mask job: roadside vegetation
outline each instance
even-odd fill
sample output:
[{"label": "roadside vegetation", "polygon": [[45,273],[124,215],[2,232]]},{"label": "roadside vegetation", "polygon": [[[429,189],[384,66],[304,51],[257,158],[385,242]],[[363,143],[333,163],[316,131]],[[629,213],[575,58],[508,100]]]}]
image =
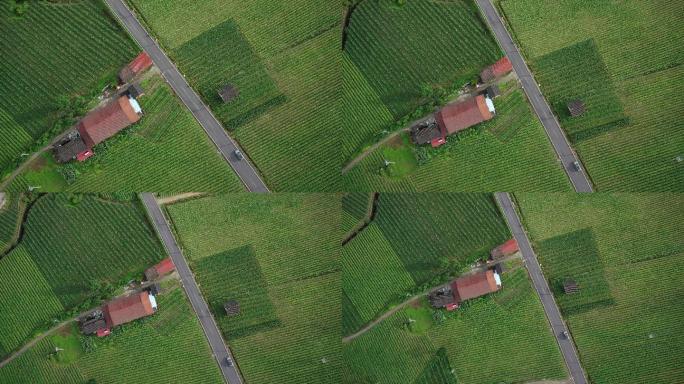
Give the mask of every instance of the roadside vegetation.
[{"label": "roadside vegetation", "polygon": [[[495,100],[498,115],[491,121],[469,129],[447,139],[447,144],[435,150],[427,146],[417,147],[411,143],[407,133],[388,138],[457,97],[465,84],[476,84],[481,70],[501,57],[502,53],[472,0],[441,2],[418,1],[402,2],[386,1],[360,1],[351,7],[344,48],[342,117],[344,122],[342,146],[342,158],[345,168],[343,179],[346,190],[421,191],[477,191],[499,189],[569,191],[569,182],[555,159],[555,154],[541,125],[527,103],[514,78],[501,86],[503,96]],[[388,140],[378,147],[373,146],[384,140]]]},{"label": "roadside vegetation", "polygon": [[[681,26],[682,3],[663,0],[646,1],[632,0],[620,2],[517,0],[499,0],[499,6],[553,110],[573,143],[597,189],[605,191],[682,191],[684,184],[683,135],[678,134],[684,127],[681,117],[684,113],[682,98],[684,91],[684,50],[679,42],[684,40],[684,30]],[[566,103],[575,99],[584,100],[587,112],[579,118],[569,118]]]},{"label": "roadside vegetation", "polygon": [[147,226],[145,217],[131,196],[120,196],[115,201],[109,196],[57,194],[31,196],[28,200],[30,205],[22,225],[22,235],[17,244],[10,252],[0,255],[0,324],[0,357],[6,356],[35,336],[62,321],[99,304],[102,300],[110,297],[130,280],[142,275],[143,270],[163,257],[163,250],[151,229]]},{"label": "roadside vegetation", "polygon": [[[317,0],[269,1],[206,1],[188,6],[186,2],[175,0],[128,0],[133,7],[213,112],[245,150],[272,189],[292,191],[340,191],[339,162],[340,117],[338,110],[341,81],[339,74],[341,55],[339,50],[340,20],[343,9],[339,1],[323,2]],[[226,104],[219,98],[218,91],[228,84],[234,85],[240,95]]]},{"label": "roadside vegetation", "polygon": [[159,309],[155,315],[115,328],[107,338],[80,335],[75,324],[67,325],[56,333],[42,340],[22,355],[0,370],[0,381],[9,384],[32,383],[40,384],[45,383],[82,384],[144,381],[152,383],[179,382],[188,383],[223,383],[224,381],[218,366],[213,358],[197,318],[178,283],[173,281],[165,286],[162,293],[157,297]]},{"label": "roadside vegetation", "polygon": [[[582,364],[592,382],[605,383],[646,382],[655,384],[680,382],[684,381],[684,369],[681,362],[684,333],[679,325],[684,321],[684,306],[680,298],[683,292],[681,284],[670,275],[684,263],[684,244],[680,230],[684,224],[680,213],[684,202],[679,194],[532,194],[516,193],[516,198],[546,277],[560,307],[578,349]],[[566,295],[561,286],[566,279],[574,279],[580,288],[578,293]]]},{"label": "roadside vegetation", "polygon": [[[340,343],[341,281],[339,242],[341,237],[339,196],[330,194],[228,194],[200,198],[172,204],[166,207],[180,243],[215,319],[234,355],[246,382],[262,383],[321,383],[340,382],[342,360]],[[239,307],[239,314],[229,316],[223,306],[234,299]]]}]

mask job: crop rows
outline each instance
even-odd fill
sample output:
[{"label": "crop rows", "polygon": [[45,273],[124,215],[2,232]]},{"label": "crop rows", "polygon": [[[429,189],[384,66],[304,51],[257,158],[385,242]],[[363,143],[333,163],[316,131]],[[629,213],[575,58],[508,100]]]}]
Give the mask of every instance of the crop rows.
[{"label": "crop rows", "polygon": [[[79,92],[92,91],[105,76],[110,76],[134,54],[136,49],[131,40],[121,31],[113,28],[112,20],[102,14],[105,10],[103,4],[99,1],[57,5],[32,1],[28,12],[21,18],[12,18],[9,7],[0,7],[0,35],[4,36],[0,43],[0,49],[4,54],[0,66],[0,108],[27,132],[17,135],[22,148],[26,146],[26,133],[35,138],[50,128],[51,116],[57,109],[57,101],[60,97],[69,96]],[[17,142],[8,147],[4,141],[0,152],[9,154],[13,159],[20,151]],[[10,126],[3,124],[3,136],[9,135]],[[18,132],[15,125],[11,131]]]},{"label": "crop rows", "polygon": [[361,320],[365,323],[376,317],[382,309],[393,300],[398,301],[403,297],[402,293],[410,291],[415,285],[414,281],[380,230],[375,224],[372,223],[351,241],[344,246],[342,255],[343,281],[343,290],[358,313]]},{"label": "crop rows", "polygon": [[11,195],[7,194],[5,197],[5,204],[0,213],[0,258],[2,258],[4,249],[18,230],[18,220],[21,214],[23,213],[24,205],[21,201],[21,196],[13,194]]},{"label": "crop rows", "polygon": [[[204,335],[193,313],[180,288],[176,288],[158,297],[159,311],[152,317],[117,328],[115,332],[106,339],[98,339],[94,342],[97,347],[92,351],[76,351],[77,359],[69,363],[61,363],[49,357],[57,345],[49,338],[44,339],[0,371],[0,381],[9,384],[29,383],[36,383],[55,383],[80,384],[92,379],[98,382],[132,382],[142,380],[146,382],[221,383],[223,379],[212,357]],[[175,323],[173,333],[168,333],[164,323],[167,317],[172,317]]]},{"label": "crop rows", "polygon": [[133,203],[121,203],[105,202],[91,195],[83,195],[81,202],[73,203],[66,194],[57,194],[41,197],[30,210],[25,226],[25,238],[22,243],[59,297],[61,302],[66,306],[74,305],[87,290],[91,282],[103,280],[115,281],[129,273],[140,271],[162,258],[162,252],[155,235],[146,223],[145,217]]},{"label": "crop rows", "polygon": [[470,128],[478,133],[465,131],[465,138],[458,140],[453,137],[449,137],[445,148],[440,148],[427,163],[421,164],[411,173],[401,178],[391,178],[379,171],[384,165],[384,159],[380,150],[375,151],[343,177],[348,190],[415,191],[476,191],[489,190],[568,191],[571,187],[562,169],[557,163],[553,149],[539,121],[532,111],[521,90],[516,90],[509,94],[495,99],[497,113],[495,118],[479,127]]},{"label": "crop rows", "polygon": [[483,67],[494,62],[502,53],[481,20],[473,2],[469,0],[450,2],[408,2],[398,9],[390,6],[388,1],[366,1],[361,3],[353,13],[349,27],[346,51],[396,118],[411,112],[420,102],[422,85],[451,84],[456,81],[464,83],[471,80]]},{"label": "crop rows", "polygon": [[7,113],[0,107],[0,150],[0,167],[12,160],[19,153],[30,145],[32,141],[32,137]]},{"label": "crop rows", "polygon": [[243,190],[243,185],[222,158],[217,154],[216,149],[192,115],[176,98],[160,79],[156,78],[142,85],[148,88],[145,95],[139,99],[145,115],[139,123],[95,148],[96,156],[85,163],[76,165],[76,169],[81,173],[73,184],[66,189],[81,191],[130,191],[153,190],[157,192],[210,191],[238,192]]},{"label": "crop rows", "polygon": [[461,267],[473,261],[507,239],[510,235],[507,227],[500,215],[491,195],[485,194],[454,193],[446,194],[427,193],[421,194],[381,194],[378,203],[378,212],[375,222],[418,285],[422,284],[444,270],[443,262],[452,262],[456,267]]},{"label": "crop rows", "polygon": [[[564,315],[577,346],[584,367],[593,381],[605,383],[618,383],[631,382],[666,383],[681,382],[684,378],[680,353],[684,338],[679,326],[684,319],[684,309],[679,299],[681,288],[676,279],[671,279],[666,271],[676,270],[684,260],[684,243],[681,236],[682,218],[678,211],[671,208],[682,206],[682,197],[675,194],[602,194],[581,196],[573,194],[562,194],[552,196],[516,194],[530,236],[538,249],[538,256],[546,271],[562,271],[573,265],[552,253],[560,247],[550,248],[542,245],[561,236],[590,228],[594,236],[568,236],[566,248],[583,249],[596,249],[593,255],[582,255],[583,262],[596,256],[604,267],[605,275],[596,274],[591,279],[579,280],[581,296],[586,289],[593,297],[597,286],[613,298],[614,305],[600,306]],[[561,292],[555,292],[559,300],[566,300]]]},{"label": "crop rows", "polygon": [[62,305],[46,280],[42,273],[25,248],[20,247],[0,259],[0,312],[0,359],[21,345],[33,332],[36,328],[46,324],[48,320],[60,313],[63,309]]}]

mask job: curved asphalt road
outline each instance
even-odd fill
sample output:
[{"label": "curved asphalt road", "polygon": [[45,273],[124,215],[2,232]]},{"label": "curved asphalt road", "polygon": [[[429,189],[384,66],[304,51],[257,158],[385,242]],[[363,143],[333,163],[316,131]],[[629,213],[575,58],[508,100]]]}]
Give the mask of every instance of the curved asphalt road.
[{"label": "curved asphalt road", "polygon": [[106,0],[107,3],[131,35],[152,59],[170,85],[181,100],[191,111],[220,152],[250,192],[269,192],[268,188],[248,159],[238,160],[233,153],[239,146],[230,138],[220,123],[192,89],[176,67],[166,55],[156,42],[147,32],[122,0]]},{"label": "curved asphalt road", "polygon": [[[588,382],[583,369],[579,361],[578,355],[571,336],[566,325],[563,320],[559,309],[552,294],[526,234],[508,193],[500,193],[496,193],[496,198],[514,237],[517,241],[524,260],[525,264],[534,286],[541,299],[545,313],[558,343],[567,366],[571,377],[575,384],[587,384]],[[562,336],[562,332],[567,332],[568,338]]]},{"label": "curved asphalt road", "polygon": [[154,226],[157,233],[173,262],[181,280],[181,284],[186,292],[194,310],[198,317],[211,348],[226,381],[231,384],[242,384],[243,382],[235,365],[229,366],[225,360],[229,357],[234,362],[232,355],[223,340],[222,336],[200,291],[192,273],[177,244],[166,219],[154,196],[149,193],[143,193],[140,197]]},{"label": "curved asphalt road", "polygon": [[500,16],[490,0],[477,0],[478,5],[485,16],[485,18],[507,56],[510,60],[528,98],[544,127],[547,134],[566,173],[577,192],[593,192],[593,187],[582,165],[580,171],[575,170],[572,164],[576,161],[581,164],[580,160],[571,147],[564,133],[543,96],[539,87],[533,77],[522,56],[505,27]]}]

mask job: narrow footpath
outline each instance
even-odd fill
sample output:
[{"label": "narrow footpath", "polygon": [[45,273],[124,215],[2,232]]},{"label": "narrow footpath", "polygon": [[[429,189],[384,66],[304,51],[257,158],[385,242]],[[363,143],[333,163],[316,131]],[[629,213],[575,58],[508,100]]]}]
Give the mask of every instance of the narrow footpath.
[{"label": "narrow footpath", "polygon": [[[180,277],[182,286],[198,318],[226,382],[230,384],[242,384],[243,382],[230,351],[225,344],[220,331],[202,295],[191,271],[174,237],[168,222],[153,194],[143,192],[140,196],[150,219],[156,231],[168,254],[171,258]],[[229,358],[232,363],[228,363]]]},{"label": "narrow footpath", "polygon": [[527,269],[536,291],[541,299],[542,305],[562,353],[571,377],[575,384],[588,384],[585,373],[580,363],[577,351],[574,342],[562,317],[553,295],[543,274],[539,263],[509,194],[498,192],[496,198],[508,224],[510,230],[517,242]]}]

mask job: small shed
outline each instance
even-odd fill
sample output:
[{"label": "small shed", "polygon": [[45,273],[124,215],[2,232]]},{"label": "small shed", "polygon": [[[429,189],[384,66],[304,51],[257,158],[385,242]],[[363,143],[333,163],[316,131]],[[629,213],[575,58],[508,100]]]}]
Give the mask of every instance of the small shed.
[{"label": "small shed", "polygon": [[515,239],[511,239],[498,246],[490,251],[490,260],[497,260],[507,256],[509,256],[519,251],[519,247],[517,242]]},{"label": "small shed", "polygon": [[224,309],[227,315],[230,316],[235,316],[239,314],[240,312],[240,308],[239,303],[237,300],[231,299],[224,304]]},{"label": "small shed", "polygon": [[577,283],[574,279],[566,279],[563,284],[563,286],[565,294],[571,294],[579,292],[579,287]]},{"label": "small shed", "polygon": [[487,67],[481,71],[480,77],[483,83],[488,83],[506,75],[512,71],[512,64],[508,57],[503,57],[495,63]]},{"label": "small shed", "polygon": [[499,86],[495,84],[490,86],[485,91],[487,96],[491,99],[493,99],[499,96],[500,96],[501,92]]},{"label": "small shed", "polygon": [[154,64],[152,60],[147,53],[143,51],[134,59],[119,72],[119,78],[120,82],[124,84],[129,82],[137,76],[148,69]]},{"label": "small shed", "polygon": [[586,111],[585,103],[580,99],[577,99],[570,101],[567,105],[569,112],[572,117],[577,117],[583,115]]},{"label": "small shed", "polygon": [[69,140],[60,143],[54,146],[53,150],[53,154],[55,159],[58,163],[65,163],[70,161],[76,158],[79,154],[84,152],[88,150],[87,146],[81,137],[76,137]]},{"label": "small shed", "polygon": [[92,319],[85,322],[80,323],[80,329],[83,334],[89,335],[94,334],[99,331],[107,328],[107,326],[104,318],[97,319]]},{"label": "small shed", "polygon": [[435,123],[430,123],[426,124],[421,124],[411,127],[410,134],[412,142],[417,145],[421,145],[430,143],[434,147],[439,146],[435,144],[443,141],[445,137],[439,126]]},{"label": "small shed", "polygon": [[218,92],[219,96],[224,103],[228,103],[233,100],[239,96],[239,92],[237,88],[232,84],[228,84],[224,85]]},{"label": "small shed", "polygon": [[175,266],[171,258],[167,257],[154,266],[147,269],[144,274],[147,281],[151,281],[156,279],[169,273],[175,270]]},{"label": "small shed", "polygon": [[135,99],[137,99],[141,96],[144,95],[144,90],[140,84],[136,82],[132,84],[127,87],[125,93],[126,93],[130,96]]}]

